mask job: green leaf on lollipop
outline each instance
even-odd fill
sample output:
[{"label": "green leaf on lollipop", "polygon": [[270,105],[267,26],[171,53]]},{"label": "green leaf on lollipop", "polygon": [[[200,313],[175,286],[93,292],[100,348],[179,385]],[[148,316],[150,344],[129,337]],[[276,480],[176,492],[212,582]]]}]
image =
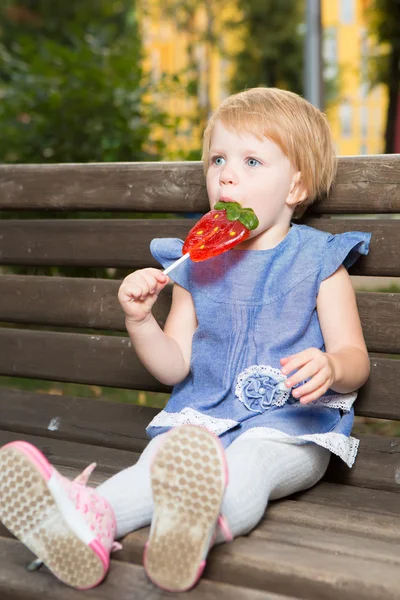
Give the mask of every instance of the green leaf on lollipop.
[{"label": "green leaf on lollipop", "polygon": [[249,208],[245,208],[241,210],[241,212],[239,220],[247,229],[252,230],[256,229],[259,225],[259,221],[256,215],[253,210],[254,209]]},{"label": "green leaf on lollipop", "polygon": [[215,210],[225,210],[226,214],[226,218],[230,221],[235,221],[239,220],[247,229],[252,230],[257,229],[259,222],[252,208],[242,208],[240,204],[236,202],[217,202],[214,207]]}]

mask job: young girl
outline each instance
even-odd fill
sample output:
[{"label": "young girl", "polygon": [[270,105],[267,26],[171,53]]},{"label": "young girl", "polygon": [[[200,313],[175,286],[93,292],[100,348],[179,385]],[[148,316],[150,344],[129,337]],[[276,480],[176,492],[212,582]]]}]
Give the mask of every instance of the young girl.
[{"label": "young girl", "polygon": [[[327,121],[321,112],[296,94],[275,89],[257,87],[227,98],[213,115],[205,131],[203,154],[210,208],[218,202],[235,202],[254,211],[260,223],[247,240],[228,252],[199,263],[185,261],[171,272],[174,281],[172,306],[163,332],[151,312],[158,295],[170,280],[159,269],[149,268],[134,272],[122,282],[118,298],[125,312],[127,329],[139,359],[157,379],[175,388],[167,405],[146,428],[151,441],[136,464],[94,489],[85,486],[89,472],[73,483],[60,475],[37,449],[22,441],[9,444],[0,451],[0,510],[2,522],[64,582],[78,588],[92,587],[102,580],[109,566],[109,552],[116,547],[115,538],[152,523],[143,563],[151,580],[164,589],[178,592],[193,587],[202,572],[211,545],[249,532],[261,519],[269,501],[312,487],[326,472],[331,452],[337,455],[351,468],[356,455],[358,442],[350,436],[356,391],[369,377],[369,361],[347,267],[369,249],[370,233],[352,232],[334,235],[292,222],[314,199],[329,192],[336,172],[335,151]],[[154,256],[165,268],[182,255],[181,239],[155,239],[150,246]]]}]

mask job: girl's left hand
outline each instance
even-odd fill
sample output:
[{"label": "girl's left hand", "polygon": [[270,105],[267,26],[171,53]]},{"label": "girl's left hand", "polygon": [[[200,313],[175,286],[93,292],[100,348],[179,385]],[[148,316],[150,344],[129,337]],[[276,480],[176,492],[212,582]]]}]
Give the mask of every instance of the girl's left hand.
[{"label": "girl's left hand", "polygon": [[301,386],[292,391],[292,395],[300,400],[301,404],[306,404],[315,400],[322,396],[336,380],[335,376],[334,361],[330,355],[316,348],[311,347],[299,353],[280,359],[280,363],[284,366],[281,370],[282,374],[287,375],[297,368],[299,370],[285,381],[285,383],[289,389],[295,385],[309,378],[312,378]]}]

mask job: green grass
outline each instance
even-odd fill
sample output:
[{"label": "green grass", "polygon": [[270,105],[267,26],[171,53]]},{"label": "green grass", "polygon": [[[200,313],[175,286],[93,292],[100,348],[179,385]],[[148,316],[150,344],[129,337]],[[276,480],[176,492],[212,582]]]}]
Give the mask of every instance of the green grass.
[{"label": "green grass", "polygon": [[72,383],[65,383],[32,379],[5,377],[0,377],[0,386],[12,389],[35,392],[45,393],[63,396],[73,396],[87,398],[91,398],[116,402],[129,403],[160,408],[164,407],[170,394],[139,391],[93,385],[88,385]]},{"label": "green grass", "polygon": [[372,291],[371,288],[369,288],[357,287],[357,291],[371,292],[371,291],[375,292],[394,293],[400,293],[400,286],[395,283],[393,283],[388,286],[382,287],[374,287]]}]

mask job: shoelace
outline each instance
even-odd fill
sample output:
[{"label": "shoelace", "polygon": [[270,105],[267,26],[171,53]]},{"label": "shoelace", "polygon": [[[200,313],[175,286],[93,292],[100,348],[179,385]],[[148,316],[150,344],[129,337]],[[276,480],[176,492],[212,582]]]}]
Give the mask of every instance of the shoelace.
[{"label": "shoelace", "polygon": [[[90,477],[97,465],[97,463],[95,462],[87,466],[73,481],[76,484],[85,486],[88,482]],[[43,561],[37,557],[27,565],[27,570],[34,571],[40,569],[43,565]],[[122,549],[122,544],[114,540],[110,550],[110,554]]]}]

